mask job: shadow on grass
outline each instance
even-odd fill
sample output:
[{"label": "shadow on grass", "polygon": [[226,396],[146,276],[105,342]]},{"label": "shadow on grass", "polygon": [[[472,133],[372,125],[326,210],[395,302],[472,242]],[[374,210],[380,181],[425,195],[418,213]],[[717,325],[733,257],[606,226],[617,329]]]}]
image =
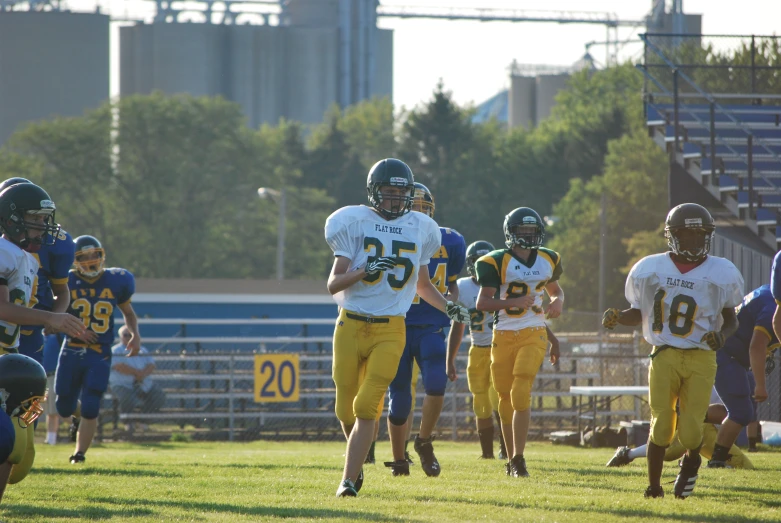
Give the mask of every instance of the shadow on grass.
[{"label": "shadow on grass", "polygon": [[42,475],[73,475],[96,476],[117,476],[140,477],[146,477],[179,478],[184,477],[182,473],[154,470],[125,469],[113,468],[76,467],[68,468],[39,467],[32,470],[31,474]]},{"label": "shadow on grass", "polygon": [[[251,516],[283,518],[330,519],[350,519],[380,521],[416,522],[420,520],[390,516],[387,514],[345,509],[341,510],[321,508],[259,506],[240,506],[226,503],[196,502],[185,500],[180,501],[174,500],[134,500],[134,504],[146,507],[171,507],[190,512],[197,512],[201,514],[214,513],[231,513]],[[109,498],[98,498],[90,497],[89,501],[99,503],[116,503],[116,500]],[[351,500],[341,500],[349,504]]]},{"label": "shadow on grass", "polygon": [[132,518],[137,517],[149,518],[155,514],[153,510],[145,508],[131,507],[113,507],[109,508],[99,507],[87,507],[76,509],[72,509],[57,507],[43,507],[39,505],[4,504],[0,509],[4,518],[19,518],[23,520],[34,517],[44,517],[48,521],[59,518],[66,519],[91,520],[110,519],[118,517]]}]

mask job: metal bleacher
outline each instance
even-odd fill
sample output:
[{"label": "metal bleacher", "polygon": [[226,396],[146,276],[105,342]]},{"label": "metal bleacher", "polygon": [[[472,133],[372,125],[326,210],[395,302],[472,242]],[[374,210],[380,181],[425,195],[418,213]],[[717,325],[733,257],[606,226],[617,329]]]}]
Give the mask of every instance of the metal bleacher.
[{"label": "metal bleacher", "polygon": [[[641,36],[645,44],[645,61],[636,67],[644,74],[646,86],[644,92],[646,120],[650,136],[670,154],[671,160],[679,165],[724,207],[735,221],[746,227],[771,252],[776,252],[781,239],[781,93],[772,91],[767,79],[781,72],[781,65],[758,65],[760,42],[773,40],[777,37],[738,37],[751,59],[745,62],[736,59],[735,63],[692,63],[691,56],[699,56],[690,50],[708,35],[698,35],[698,40],[689,42],[689,54],[670,45],[676,35],[647,34]],[[736,92],[709,91],[707,81],[732,89]],[[702,75],[702,83],[698,83],[698,75]]]}]

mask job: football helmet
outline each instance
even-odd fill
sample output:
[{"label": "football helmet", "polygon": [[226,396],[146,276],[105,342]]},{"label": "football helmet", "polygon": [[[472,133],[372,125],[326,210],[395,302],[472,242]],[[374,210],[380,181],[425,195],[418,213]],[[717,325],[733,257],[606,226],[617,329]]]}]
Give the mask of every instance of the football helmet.
[{"label": "football helmet", "polygon": [[87,235],[78,236],[74,241],[75,245],[75,254],[74,265],[78,273],[84,276],[91,278],[98,276],[104,270],[105,252],[99,240],[93,236]]},{"label": "football helmet", "polygon": [[490,243],[486,241],[476,241],[468,246],[466,250],[466,259],[467,271],[470,276],[476,277],[475,266],[477,259],[494,250],[495,250],[494,246]]},{"label": "football helmet", "polygon": [[[5,188],[0,194],[0,227],[10,240],[21,248],[33,252],[38,251],[43,244],[53,245],[60,231],[60,225],[55,222],[55,205],[45,190],[33,183],[16,183]],[[28,214],[44,215],[44,223],[31,222],[26,219]],[[29,238],[28,230],[36,230],[44,232],[41,236],[36,238]]]},{"label": "football helmet", "polygon": [[[401,160],[390,158],[378,161],[370,170],[367,179],[367,189],[369,201],[374,209],[384,217],[390,220],[398,218],[410,211],[415,193],[414,176],[409,166]],[[382,194],[380,189],[385,186],[405,188],[405,192],[401,195],[389,197]],[[390,201],[390,209],[383,208],[383,201]]]},{"label": "football helmet", "polygon": [[22,183],[34,183],[29,180],[24,178],[18,177],[14,177],[4,180],[0,185],[0,192],[11,186],[16,185]]},{"label": "football helmet", "polygon": [[545,234],[544,224],[539,214],[531,208],[525,207],[521,207],[512,211],[505,217],[503,226],[507,248],[512,249],[514,245],[525,249],[536,249],[542,246]]},{"label": "football helmet", "polygon": [[412,210],[421,212],[432,218],[434,217],[435,203],[433,196],[428,188],[420,182],[414,182],[415,190],[412,207]]},{"label": "football helmet", "polygon": [[685,203],[675,207],[668,213],[665,224],[665,237],[671,251],[688,262],[697,262],[706,257],[710,250],[715,230],[714,220],[708,210],[700,205],[692,203]]},{"label": "football helmet", "polygon": [[28,425],[33,423],[43,411],[42,403],[46,396],[47,390],[47,380],[46,373],[42,365],[30,357],[20,354],[5,354],[0,356],[0,407],[10,416],[17,416]]}]

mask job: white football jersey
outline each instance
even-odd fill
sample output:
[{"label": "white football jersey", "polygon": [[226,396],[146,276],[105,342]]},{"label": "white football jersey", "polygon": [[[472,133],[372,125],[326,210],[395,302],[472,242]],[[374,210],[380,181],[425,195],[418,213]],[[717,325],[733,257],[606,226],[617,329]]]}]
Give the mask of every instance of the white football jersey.
[{"label": "white football jersey", "polygon": [[737,306],[742,302],[744,282],[742,276],[734,264],[725,258],[710,256],[700,265],[684,274],[680,272],[668,252],[644,257],[631,270],[626,281],[625,296],[632,308],[641,310],[644,339],[654,346],[668,345],[682,349],[711,349],[701,340],[705,333],[719,330],[723,324],[722,309]]},{"label": "white football jersey", "polygon": [[471,340],[471,344],[477,346],[490,346],[492,342],[492,333],[493,313],[480,311],[476,309],[476,303],[480,288],[477,282],[470,277],[465,277],[457,280],[457,284],[459,291],[459,297],[458,302],[469,310],[470,314],[470,321],[469,328]]},{"label": "white football jersey", "polygon": [[395,257],[398,263],[394,269],[369,275],[349,288],[334,295],[335,300],[339,306],[353,312],[373,316],[405,316],[415,296],[420,266],[428,264],[432,256],[437,253],[441,244],[441,232],[435,221],[426,215],[418,212],[410,212],[394,220],[386,220],[369,206],[346,206],[333,213],[327,220],[325,226],[325,237],[335,256],[342,256],[351,260],[349,271],[359,269],[376,257]]},{"label": "white football jersey", "polygon": [[478,259],[475,265],[479,286],[498,289],[499,298],[504,299],[525,296],[529,293],[535,297],[534,305],[527,309],[518,308],[504,309],[494,313],[494,330],[520,330],[525,328],[546,326],[542,299],[547,284],[558,280],[563,271],[559,254],[549,249],[541,247],[532,251],[527,261],[520,260],[509,248],[494,251]]},{"label": "white football jersey", "polygon": [[[37,283],[37,273],[39,266],[35,257],[4,238],[0,238],[0,280],[7,286],[9,293],[9,302],[27,307],[35,293],[35,287]],[[19,344],[19,326],[5,321],[0,321],[0,347],[7,348],[16,348]]]}]

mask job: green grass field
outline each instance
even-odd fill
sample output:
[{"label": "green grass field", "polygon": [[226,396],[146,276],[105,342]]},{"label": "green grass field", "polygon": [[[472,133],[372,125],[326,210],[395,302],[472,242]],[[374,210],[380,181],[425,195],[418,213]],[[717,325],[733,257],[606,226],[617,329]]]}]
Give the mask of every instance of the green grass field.
[{"label": "green grass field", "polygon": [[[646,486],[644,459],[620,469],[607,469],[604,465],[613,452],[609,449],[580,449],[533,442],[525,453],[532,478],[506,478],[502,462],[478,460],[479,444],[438,441],[435,446],[443,471],[439,478],[426,478],[417,461],[409,478],[394,478],[379,461],[390,458],[388,442],[378,443],[378,465],[366,465],[366,482],[358,498],[338,499],[333,495],[341,477],[344,447],[342,443],[166,443],[153,445],[109,444],[90,449],[86,467],[67,464],[71,446],[62,444],[53,448],[39,445],[34,469],[24,482],[8,487],[0,509],[1,521],[48,522],[71,522],[92,520],[168,522],[173,521],[236,522],[282,519],[290,520],[442,522],[447,521],[576,521],[580,523],[625,520],[752,522],[781,520],[781,497],[779,493],[781,451],[771,450],[751,455],[757,471],[702,469],[693,497],[685,501],[673,499],[671,485],[664,485],[668,496],[661,500],[644,500],[642,494]],[[677,472],[675,463],[667,463],[662,482],[672,481]]]}]

